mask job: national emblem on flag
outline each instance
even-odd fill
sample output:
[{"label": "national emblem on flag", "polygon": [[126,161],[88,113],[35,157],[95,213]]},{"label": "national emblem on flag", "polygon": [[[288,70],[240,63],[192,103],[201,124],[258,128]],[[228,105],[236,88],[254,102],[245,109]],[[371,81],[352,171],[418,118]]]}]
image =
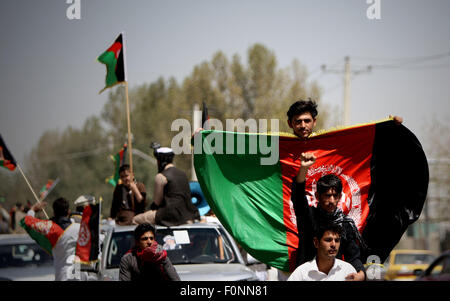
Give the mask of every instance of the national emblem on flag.
[{"label": "national emblem on flag", "polygon": [[77,242],[76,251],[75,255],[79,258],[80,262],[84,264],[88,264],[94,262],[98,260],[99,250],[99,223],[100,219],[99,215],[100,211],[100,204],[89,204],[84,208],[80,226],[79,234]]},{"label": "national emblem on flag", "polygon": [[20,226],[23,227],[30,236],[32,238],[50,255],[53,255],[52,249],[54,248],[58,241],[60,237],[64,234],[64,230],[60,226],[54,222],[50,220],[43,220],[27,215],[20,222]]}]

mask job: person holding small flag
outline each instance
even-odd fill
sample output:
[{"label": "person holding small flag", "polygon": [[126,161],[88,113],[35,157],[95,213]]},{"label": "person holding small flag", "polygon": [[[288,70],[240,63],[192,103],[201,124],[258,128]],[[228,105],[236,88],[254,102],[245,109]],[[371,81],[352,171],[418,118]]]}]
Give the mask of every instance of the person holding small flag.
[{"label": "person holding small flag", "polygon": [[80,273],[75,261],[75,251],[80,228],[80,223],[72,223],[69,217],[70,213],[69,205],[69,201],[63,197],[59,197],[53,203],[54,216],[49,220],[42,220],[34,217],[36,213],[43,209],[48,204],[45,202],[41,202],[34,204],[25,217],[21,220],[20,224],[27,232],[48,254],[52,255],[55,269],[55,281],[76,280],[85,280],[87,273]]}]

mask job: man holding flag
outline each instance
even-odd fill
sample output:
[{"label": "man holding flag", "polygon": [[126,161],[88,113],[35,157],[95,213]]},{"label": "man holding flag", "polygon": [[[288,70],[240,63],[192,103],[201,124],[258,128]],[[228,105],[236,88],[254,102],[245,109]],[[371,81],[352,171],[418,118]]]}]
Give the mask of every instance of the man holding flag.
[{"label": "man holding flag", "polygon": [[55,269],[55,281],[74,280],[86,280],[87,273],[80,273],[79,266],[75,261],[75,250],[80,228],[80,224],[76,223],[72,223],[69,217],[70,212],[69,207],[69,201],[62,197],[56,199],[53,203],[54,216],[49,220],[42,220],[34,217],[35,213],[40,211],[46,206],[47,202],[41,202],[34,204],[28,212],[27,216],[21,220],[20,224],[35,241],[48,253],[53,256],[53,260]]},{"label": "man holding flag", "polygon": [[[369,250],[360,257],[362,263],[368,255],[378,256],[383,262],[398,242],[408,225],[416,221],[424,204],[428,183],[428,167],[426,157],[420,144],[414,134],[401,124],[401,118],[396,117],[370,123],[325,132],[313,133],[316,117],[306,111],[309,120],[300,120],[296,135],[240,133],[205,130],[196,131],[195,136],[201,142],[194,145],[194,165],[200,186],[209,204],[223,225],[243,248],[255,258],[284,272],[292,272],[298,265],[297,257],[302,238],[298,236],[297,222],[307,224],[307,220],[299,220],[294,211],[295,198],[291,198],[293,181],[299,172],[301,153],[313,153],[317,159],[306,175],[305,191],[309,207],[315,207],[318,199],[314,198],[319,178],[329,174],[336,174],[342,182],[342,197],[338,204],[344,215],[353,220]],[[255,153],[253,148],[255,139],[269,142],[271,148],[278,148],[278,161],[273,164],[260,164],[268,154],[261,150]],[[227,141],[235,140],[233,152],[228,152]],[[294,117],[306,112],[297,110],[290,110]],[[242,151],[235,146],[240,140],[243,144]],[[399,177],[392,170],[401,171],[403,176]],[[409,187],[398,191],[393,187]]]}]

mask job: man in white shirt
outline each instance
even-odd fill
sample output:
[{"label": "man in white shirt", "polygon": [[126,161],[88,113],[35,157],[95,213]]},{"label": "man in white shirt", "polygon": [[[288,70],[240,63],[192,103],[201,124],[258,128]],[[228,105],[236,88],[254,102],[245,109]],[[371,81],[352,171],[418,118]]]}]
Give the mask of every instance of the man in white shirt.
[{"label": "man in white shirt", "polygon": [[340,240],[342,232],[342,228],[336,224],[329,224],[325,225],[321,225],[317,233],[315,234],[313,239],[314,245],[317,250],[316,256],[313,260],[306,262],[295,269],[288,279],[288,281],[337,281],[352,280],[352,277],[347,277],[349,274],[356,273],[355,268],[350,264],[342,260],[335,258],[340,246]]}]

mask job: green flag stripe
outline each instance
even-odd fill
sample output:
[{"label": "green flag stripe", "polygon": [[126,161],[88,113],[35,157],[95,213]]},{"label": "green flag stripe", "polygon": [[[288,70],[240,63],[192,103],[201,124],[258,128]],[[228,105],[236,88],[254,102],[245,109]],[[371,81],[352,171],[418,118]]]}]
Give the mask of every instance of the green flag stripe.
[{"label": "green flag stripe", "polygon": [[114,52],[110,51],[106,51],[106,52],[99,56],[98,60],[102,63],[106,65],[107,69],[106,80],[106,86],[111,86],[117,83],[118,81],[117,77],[116,76],[115,71],[117,63]]},{"label": "green flag stripe", "polygon": [[[279,162],[273,165],[261,165],[261,158],[268,157],[258,152],[254,154],[249,154],[250,140],[251,135],[226,132],[216,139],[207,139],[212,131],[202,131],[203,150],[202,154],[194,154],[194,163],[199,183],[211,208],[225,227],[242,247],[254,257],[273,266],[288,271],[288,250],[286,242],[286,229],[283,218],[283,200],[281,170]],[[225,153],[226,140],[234,139],[234,154],[218,154],[216,146],[222,146]],[[245,135],[245,154],[237,154],[238,135]],[[217,154],[205,154],[205,152],[212,153],[214,149]],[[259,151],[259,139],[256,147]]]}]

